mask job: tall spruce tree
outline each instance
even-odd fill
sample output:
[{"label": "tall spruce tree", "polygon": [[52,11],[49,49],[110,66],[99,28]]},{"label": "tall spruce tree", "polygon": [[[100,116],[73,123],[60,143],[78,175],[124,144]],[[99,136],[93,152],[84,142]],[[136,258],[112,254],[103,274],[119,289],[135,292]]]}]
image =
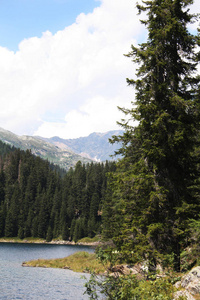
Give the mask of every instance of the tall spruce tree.
[{"label": "tall spruce tree", "polygon": [[186,246],[185,238],[189,218],[197,218],[200,210],[199,189],[198,156],[194,154],[198,144],[199,122],[199,106],[200,100],[198,94],[199,79],[195,73],[198,61],[197,45],[199,45],[199,36],[194,36],[189,32],[187,27],[197,16],[189,14],[188,5],[192,4],[193,0],[154,0],[150,1],[142,1],[142,5],[137,5],[139,12],[146,12],[148,18],[142,22],[148,28],[148,38],[146,43],[142,43],[138,47],[132,46],[132,50],[127,56],[132,58],[133,62],[140,63],[137,72],[137,80],[127,79],[128,84],[136,88],[136,99],[132,109],[121,109],[125,114],[129,116],[130,120],[139,121],[135,128],[126,121],[119,123],[126,132],[121,136],[113,137],[112,142],[122,142],[122,147],[118,152],[124,156],[118,164],[117,172],[112,174],[110,186],[112,190],[112,200],[104,209],[104,214],[110,217],[104,224],[104,233],[109,233],[122,256],[133,262],[145,260],[155,267],[158,261],[166,262],[168,257],[173,257],[175,271],[180,271],[180,254],[181,248]]}]

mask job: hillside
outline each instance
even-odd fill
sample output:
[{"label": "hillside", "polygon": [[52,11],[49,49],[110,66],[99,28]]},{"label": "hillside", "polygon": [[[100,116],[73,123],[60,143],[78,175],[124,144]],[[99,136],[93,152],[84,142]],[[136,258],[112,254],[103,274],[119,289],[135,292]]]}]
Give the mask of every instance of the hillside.
[{"label": "hillside", "polygon": [[27,136],[19,136],[13,133],[2,128],[0,128],[0,140],[10,145],[20,149],[23,150],[31,149],[31,152],[36,155],[39,156],[44,159],[48,159],[48,161],[59,166],[60,167],[68,170],[70,167],[74,167],[77,161],[79,161],[79,160],[84,163],[91,162],[91,160],[75,153],[72,150],[68,149],[62,149],[53,144],[41,139],[42,138]]},{"label": "hillside", "polygon": [[48,159],[48,161],[59,166],[59,167],[67,170],[71,167],[74,167],[78,160],[84,163],[95,161],[101,161],[112,160],[111,156],[119,147],[118,143],[113,145],[109,143],[109,139],[114,135],[122,134],[122,131],[111,131],[104,133],[93,133],[86,137],[82,137],[75,139],[63,139],[58,137],[46,138],[41,137],[37,136],[19,136],[7,130],[0,128],[0,140],[10,145],[23,150],[31,149],[32,153],[44,159]]}]

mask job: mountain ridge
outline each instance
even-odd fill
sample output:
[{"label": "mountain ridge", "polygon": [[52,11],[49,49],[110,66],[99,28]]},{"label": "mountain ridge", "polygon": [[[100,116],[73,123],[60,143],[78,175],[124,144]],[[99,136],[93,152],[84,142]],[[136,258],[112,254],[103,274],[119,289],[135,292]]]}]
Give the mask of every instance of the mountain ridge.
[{"label": "mountain ridge", "polygon": [[74,166],[78,160],[79,162],[79,160],[83,163],[91,162],[91,160],[83,157],[75,153],[71,150],[64,150],[54,145],[53,144],[33,136],[23,135],[24,136],[19,136],[15,134],[10,131],[0,128],[0,139],[4,142],[8,144],[17,148],[20,148],[21,150],[25,150],[29,149],[34,154],[41,157],[41,158],[45,159],[54,164],[59,166],[59,167],[67,170],[71,167],[75,167]]},{"label": "mountain ridge", "polygon": [[120,130],[110,131],[103,133],[92,133],[87,137],[82,137],[75,139],[62,139],[57,136],[50,138],[46,138],[38,136],[32,136],[24,135],[20,136],[11,132],[11,131],[0,128],[0,140],[17,148],[24,150],[30,149],[32,153],[44,159],[46,159],[50,162],[64,169],[68,169],[75,166],[76,162],[80,160],[82,163],[86,163],[94,161],[102,161],[111,160],[110,155],[114,154],[114,152],[120,147],[117,145],[113,145],[109,143],[108,139],[112,137],[113,134],[117,135],[123,133]]},{"label": "mountain ridge", "polygon": [[[102,161],[111,160],[110,156],[114,154],[115,151],[119,149],[120,146],[118,144],[114,144],[114,145],[109,143],[109,139],[114,135],[119,135],[123,133],[123,131],[121,130],[111,130],[113,131],[109,131],[102,133],[98,132],[94,132],[85,137],[81,137],[74,139],[64,139],[57,136],[55,136],[51,138],[41,138],[59,147],[63,147],[65,149],[70,149],[81,156],[89,158],[95,161]],[[42,137],[37,137],[40,138]]]}]

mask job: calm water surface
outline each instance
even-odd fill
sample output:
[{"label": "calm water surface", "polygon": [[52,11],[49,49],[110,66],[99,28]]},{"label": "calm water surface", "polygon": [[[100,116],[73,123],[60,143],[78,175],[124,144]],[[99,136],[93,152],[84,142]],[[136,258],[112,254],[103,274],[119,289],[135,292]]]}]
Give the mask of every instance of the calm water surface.
[{"label": "calm water surface", "polygon": [[82,246],[59,245],[37,244],[26,244],[4,243],[0,243],[0,299],[6,299],[10,300],[15,299],[32,299],[36,300],[45,299],[59,300],[63,299],[68,300],[75,300],[88,299],[88,296],[82,294],[85,292],[84,284],[84,280],[80,278],[82,274],[73,272],[69,270],[46,268],[36,268],[22,267],[21,265],[23,261],[41,258],[59,258],[67,256],[77,251],[84,251],[93,252],[94,250],[88,247]]}]

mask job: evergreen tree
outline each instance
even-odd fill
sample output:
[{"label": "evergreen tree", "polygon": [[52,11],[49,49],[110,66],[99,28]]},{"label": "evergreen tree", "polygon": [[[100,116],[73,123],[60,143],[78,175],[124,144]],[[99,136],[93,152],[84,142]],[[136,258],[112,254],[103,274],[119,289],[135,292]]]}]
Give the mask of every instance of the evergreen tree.
[{"label": "evergreen tree", "polygon": [[44,238],[45,240],[48,227],[48,222],[49,220],[48,215],[47,202],[47,198],[45,194],[44,194],[42,198],[41,205],[40,204],[40,209],[38,217],[38,237],[43,238]]},{"label": "evergreen tree", "polygon": [[76,223],[76,221],[74,218],[71,223],[70,232],[70,240],[73,240]]},{"label": "evergreen tree", "polygon": [[18,237],[21,239],[25,238],[24,237],[24,231],[22,227],[19,227],[18,233]]},{"label": "evergreen tree", "polygon": [[33,219],[34,217],[34,213],[32,209],[32,207],[30,207],[29,210],[28,215],[26,221],[23,222],[24,230],[24,236],[27,237],[31,237],[32,233],[31,232]]},{"label": "evergreen tree", "polygon": [[49,226],[47,232],[46,241],[49,242],[52,240],[53,236],[53,234],[51,226]]},{"label": "evergreen tree", "polygon": [[4,202],[5,194],[5,175],[3,171],[3,169],[0,173],[0,204]]},{"label": "evergreen tree", "polygon": [[4,236],[5,226],[6,212],[6,208],[4,204],[1,204],[0,209],[0,237],[3,237]]},{"label": "evergreen tree", "polygon": [[38,216],[36,216],[35,218],[34,216],[32,227],[32,236],[34,237],[38,237]]},{"label": "evergreen tree", "polygon": [[12,212],[9,210],[6,216],[5,225],[5,236],[8,237],[12,237],[16,235],[14,235],[15,229],[15,220],[14,220]]},{"label": "evergreen tree", "polygon": [[139,63],[136,80],[127,79],[128,84],[136,88],[136,101],[132,109],[121,109],[125,114],[130,116],[131,121],[139,121],[135,128],[126,121],[119,123],[125,130],[124,135],[113,137],[112,142],[122,142],[122,147],[117,154],[123,155],[122,161],[118,163],[117,172],[112,175],[112,179],[110,184],[112,192],[112,200],[104,210],[107,218],[110,214],[110,221],[105,224],[105,232],[112,237],[118,249],[126,259],[135,262],[139,260],[148,260],[149,264],[155,266],[160,259],[165,260],[171,254],[174,258],[174,267],[178,272],[180,268],[180,249],[185,246],[185,230],[188,225],[189,218],[198,218],[200,204],[198,195],[199,187],[198,158],[195,154],[195,149],[198,145],[199,119],[199,101],[198,88],[199,80],[195,74],[199,54],[195,54],[195,48],[199,43],[199,38],[189,33],[187,25],[193,21],[195,16],[190,14],[187,8],[194,1],[190,0],[154,0],[150,1],[142,1],[144,5],[137,5],[139,12],[143,11],[147,12],[147,20],[143,21],[148,30],[148,39],[146,43],[142,43],[139,47],[132,46],[132,50],[127,56],[132,58],[134,62]]},{"label": "evergreen tree", "polygon": [[68,240],[69,238],[69,229],[67,224],[65,223],[62,228],[62,233],[61,231],[62,237],[63,240]]}]

